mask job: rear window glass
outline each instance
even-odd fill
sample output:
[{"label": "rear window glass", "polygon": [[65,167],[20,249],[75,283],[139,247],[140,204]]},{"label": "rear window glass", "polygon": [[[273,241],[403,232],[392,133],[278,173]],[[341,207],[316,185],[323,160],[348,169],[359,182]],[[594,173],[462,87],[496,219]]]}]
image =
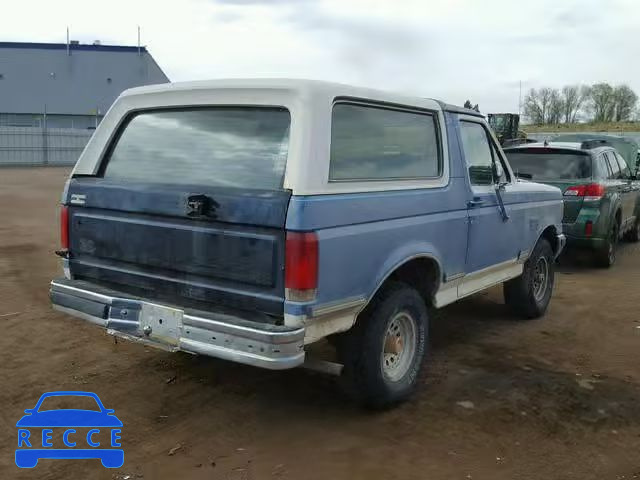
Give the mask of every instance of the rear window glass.
[{"label": "rear window glass", "polygon": [[505,152],[514,173],[522,178],[537,180],[583,179],[591,178],[592,174],[591,160],[590,156],[586,155],[577,154],[570,152],[564,153],[562,152],[510,151]]},{"label": "rear window glass", "polygon": [[438,139],[436,131],[436,123],[432,114],[410,112],[344,103],[334,105],[332,119],[330,166],[330,180],[381,180],[438,177],[440,173]]},{"label": "rear window glass", "polygon": [[289,142],[290,113],[281,108],[243,107],[216,107],[197,109],[153,111],[139,112],[129,120],[112,150],[104,172],[104,178],[138,182],[206,185],[258,189],[278,189],[282,187]]}]

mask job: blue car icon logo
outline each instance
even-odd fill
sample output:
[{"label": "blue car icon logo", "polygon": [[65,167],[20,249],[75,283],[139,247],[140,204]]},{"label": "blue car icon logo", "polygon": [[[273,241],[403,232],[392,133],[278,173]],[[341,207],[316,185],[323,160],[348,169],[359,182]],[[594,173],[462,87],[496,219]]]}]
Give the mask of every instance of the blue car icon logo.
[{"label": "blue car icon logo", "polygon": [[[124,462],[124,453],[120,443],[122,423],[114,414],[114,410],[105,408],[97,395],[91,392],[71,391],[48,392],[41,396],[34,408],[25,410],[26,415],[17,422],[18,432],[18,447],[15,452],[15,464],[21,468],[34,468],[40,459],[100,459],[105,468],[120,468]],[[78,409],[60,408],[51,410],[45,409],[42,403],[51,398],[58,401],[61,397],[72,402],[82,397],[86,404],[87,396],[91,404],[95,401],[96,409]]]}]

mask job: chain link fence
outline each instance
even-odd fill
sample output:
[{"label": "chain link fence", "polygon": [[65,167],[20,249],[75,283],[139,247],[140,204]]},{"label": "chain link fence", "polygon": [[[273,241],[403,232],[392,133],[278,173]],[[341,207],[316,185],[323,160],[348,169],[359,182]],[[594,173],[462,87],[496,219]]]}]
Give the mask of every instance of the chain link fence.
[{"label": "chain link fence", "polygon": [[18,127],[0,126],[0,166],[53,166],[74,165],[94,131],[94,130],[62,128]]}]

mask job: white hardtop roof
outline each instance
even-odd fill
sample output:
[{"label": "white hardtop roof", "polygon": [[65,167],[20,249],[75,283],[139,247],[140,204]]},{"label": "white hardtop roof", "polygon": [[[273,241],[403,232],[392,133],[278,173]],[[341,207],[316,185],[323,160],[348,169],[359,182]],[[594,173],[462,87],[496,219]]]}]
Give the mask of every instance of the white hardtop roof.
[{"label": "white hardtop roof", "polygon": [[96,130],[76,164],[73,174],[93,175],[98,171],[99,163],[118,127],[131,112],[168,107],[182,107],[214,105],[260,105],[282,106],[290,111],[292,120],[287,164],[285,172],[284,187],[299,195],[309,195],[329,193],[349,193],[359,191],[380,191],[397,188],[423,188],[430,183],[446,186],[449,176],[449,161],[444,161],[442,177],[435,180],[416,179],[380,181],[328,182],[329,169],[331,126],[331,107],[336,99],[354,99],[412,109],[428,110],[435,113],[438,120],[443,158],[448,160],[448,147],[444,111],[450,111],[478,117],[478,113],[445,104],[432,99],[322,81],[291,79],[223,79],[216,80],[172,83],[133,88],[126,91],[119,97]]},{"label": "white hardtop roof", "polygon": [[425,106],[432,109],[434,102],[440,105],[439,101],[429,98],[409,95],[401,93],[318,80],[278,78],[258,78],[254,79],[222,79],[168,83],[131,88],[123,92],[121,97],[135,96],[196,91],[243,90],[278,91],[304,96],[343,97],[361,98],[404,105]]}]

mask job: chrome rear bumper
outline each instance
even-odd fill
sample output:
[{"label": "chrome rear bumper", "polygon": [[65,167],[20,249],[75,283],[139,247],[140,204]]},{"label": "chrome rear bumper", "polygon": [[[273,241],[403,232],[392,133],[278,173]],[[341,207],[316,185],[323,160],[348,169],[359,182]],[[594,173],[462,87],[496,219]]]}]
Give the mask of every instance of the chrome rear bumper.
[{"label": "chrome rear bumper", "polygon": [[118,337],[171,351],[182,351],[209,356],[274,370],[293,368],[304,363],[304,328],[295,328],[252,322],[227,314],[207,314],[202,316],[186,312],[182,309],[112,292],[83,281],[60,279],[51,282],[50,295],[53,309],[78,317],[107,329],[107,333]]}]

